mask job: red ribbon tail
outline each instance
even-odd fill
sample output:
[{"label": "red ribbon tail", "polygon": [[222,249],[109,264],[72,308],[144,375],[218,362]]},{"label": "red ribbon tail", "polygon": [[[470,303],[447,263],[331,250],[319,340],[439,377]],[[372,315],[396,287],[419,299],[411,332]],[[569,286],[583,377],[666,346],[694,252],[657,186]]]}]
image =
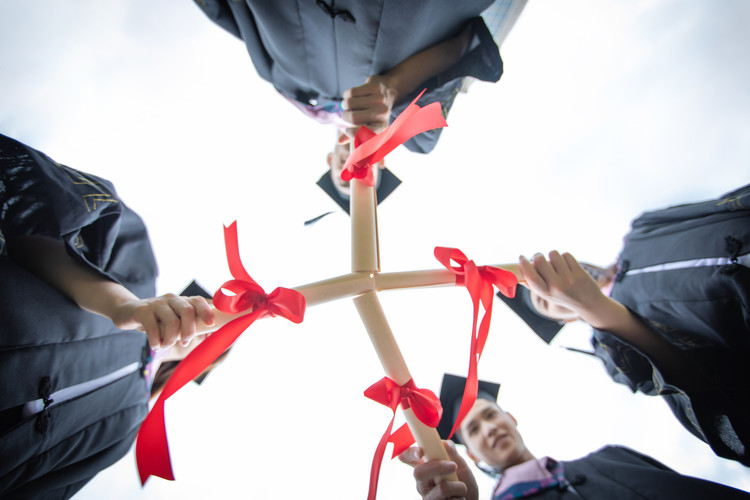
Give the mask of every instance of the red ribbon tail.
[{"label": "red ribbon tail", "polygon": [[165,426],[164,409],[165,401],[190,381],[194,379],[234,343],[239,336],[257,319],[268,314],[282,316],[298,324],[303,320],[305,309],[305,297],[292,289],[278,288],[267,297],[263,290],[248,274],[242,264],[239,255],[236,221],[224,229],[225,245],[230,271],[234,278],[222,286],[234,295],[226,295],[220,287],[214,296],[214,305],[223,312],[233,314],[252,308],[252,312],[234,319],[211,335],[179,363],[143,423],[136,439],[136,460],[142,484],[152,475],[174,481]]},{"label": "red ribbon tail", "polygon": [[161,404],[157,403],[150,412],[142,424],[136,440],[136,457],[141,484],[143,485],[151,475],[157,476],[169,480],[174,480],[169,453],[164,422],[164,409],[162,400]]},{"label": "red ribbon tail", "polygon": [[257,285],[257,284],[249,275],[242,264],[239,253],[237,229],[237,224],[235,220],[230,226],[224,228],[225,247],[227,256],[227,259],[231,275],[236,279],[250,282]]},{"label": "red ribbon tail", "polygon": [[381,438],[374,455],[371,467],[368,495],[368,500],[375,500],[377,493],[377,488],[379,479],[379,475],[382,462],[387,444],[391,435],[391,432],[395,418],[395,410],[394,408],[393,416],[385,432]]},{"label": "red ribbon tail", "polygon": [[494,291],[491,284],[488,284],[486,292],[485,294],[483,290],[482,303],[485,310],[484,314],[480,323],[477,335],[477,362],[480,359],[485,345],[488,338],[491,319],[494,294]]},{"label": "red ribbon tail", "polygon": [[391,435],[388,441],[394,444],[392,456],[391,458],[395,458],[415,443],[415,440],[407,423],[405,423],[394,432]]},{"label": "red ribbon tail", "polygon": [[[489,323],[491,315],[485,314],[482,319],[478,333],[477,329],[480,303],[491,312],[492,284],[489,285],[490,295],[490,303],[487,307],[485,294],[487,281],[480,270],[474,262],[470,260],[458,249],[445,247],[435,247],[434,252],[435,257],[447,268],[457,275],[456,283],[464,285],[469,293],[473,307],[473,320],[471,334],[470,359],[468,375],[464,393],[456,420],[450,433],[449,438],[453,436],[468,413],[476,400],[478,390],[477,369],[477,364],[482,352],[489,330]],[[457,263],[460,267],[452,267],[451,261]]]},{"label": "red ribbon tail", "polygon": [[174,481],[172,470],[164,419],[164,402],[186,384],[196,377],[235,341],[264,311],[260,310],[231,321],[209,336],[178,364],[173,374],[169,379],[153,407],[142,424],[137,437],[136,450],[137,467],[143,484],[148,477],[153,475]]},{"label": "red ribbon tail", "polygon": [[449,438],[453,436],[455,432],[459,429],[463,420],[471,409],[477,397],[478,391],[477,365],[476,359],[473,355],[470,365],[466,383],[464,393],[456,420],[450,433]]}]

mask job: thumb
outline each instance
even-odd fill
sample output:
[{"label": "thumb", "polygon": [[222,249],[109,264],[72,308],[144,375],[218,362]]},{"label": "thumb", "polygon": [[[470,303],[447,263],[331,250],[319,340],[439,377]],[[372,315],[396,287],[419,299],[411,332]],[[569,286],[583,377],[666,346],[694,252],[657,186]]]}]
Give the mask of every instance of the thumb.
[{"label": "thumb", "polygon": [[418,465],[422,462],[423,450],[419,447],[415,446],[409,448],[401,453],[398,457],[400,461],[408,465],[414,466]]},{"label": "thumb", "polygon": [[445,448],[448,453],[450,460],[456,463],[460,463],[459,461],[463,462],[462,458],[459,454],[453,441],[449,440],[444,440],[443,443]]}]

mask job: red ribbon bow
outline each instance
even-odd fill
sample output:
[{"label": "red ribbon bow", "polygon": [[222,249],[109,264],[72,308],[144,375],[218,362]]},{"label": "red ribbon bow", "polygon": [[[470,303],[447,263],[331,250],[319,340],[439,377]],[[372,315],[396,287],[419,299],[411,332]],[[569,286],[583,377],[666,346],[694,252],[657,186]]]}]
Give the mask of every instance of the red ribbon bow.
[{"label": "red ribbon bow", "polygon": [[[458,415],[449,436],[452,436],[477,399],[478,386],[477,366],[485,345],[489,331],[495,287],[504,295],[510,298],[514,298],[518,279],[509,271],[489,266],[477,266],[473,261],[468,259],[460,250],[454,248],[436,247],[433,253],[439,262],[456,274],[456,284],[465,286],[469,292],[473,305],[473,320],[469,369],[464,393]],[[477,333],[477,325],[480,301],[485,311]],[[451,261],[459,265],[453,268]]]},{"label": "red ribbon bow", "polygon": [[371,187],[375,185],[373,170],[373,166],[380,162],[385,156],[397,147],[416,135],[432,129],[446,127],[447,124],[441,113],[441,106],[439,102],[433,102],[423,108],[416,104],[417,100],[425,93],[424,89],[401,114],[384,130],[376,135],[372,130],[365,126],[360,127],[354,139],[355,150],[350,154],[341,173],[341,180],[348,181],[354,178]]},{"label": "red ribbon bow", "polygon": [[393,410],[393,416],[375,451],[371,468],[368,500],[374,500],[377,493],[377,486],[381,464],[387,442],[392,441],[391,432],[395,417],[396,408],[400,405],[405,409],[411,408],[418,419],[426,425],[433,428],[437,426],[442,416],[442,409],[439,398],[430,390],[417,388],[411,379],[401,386],[389,378],[385,377],[369,387],[364,393],[365,396]]},{"label": "red ribbon bow", "polygon": [[[277,288],[270,294],[266,295],[264,291],[248,274],[242,264],[239,255],[236,222],[224,228],[225,243],[230,272],[235,279],[226,282],[214,295],[214,305],[218,310],[230,314],[236,314],[249,310],[248,314],[236,318],[209,336],[178,364],[173,375],[169,379],[154,406],[145,419],[139,431],[136,444],[136,456],[139,473],[142,484],[152,475],[174,481],[164,421],[164,402],[186,384],[197,376],[231,345],[257,319],[268,316],[281,316],[295,323],[303,322],[305,307],[304,297],[297,291],[284,288]],[[233,296],[225,294],[224,289],[233,292]]]}]

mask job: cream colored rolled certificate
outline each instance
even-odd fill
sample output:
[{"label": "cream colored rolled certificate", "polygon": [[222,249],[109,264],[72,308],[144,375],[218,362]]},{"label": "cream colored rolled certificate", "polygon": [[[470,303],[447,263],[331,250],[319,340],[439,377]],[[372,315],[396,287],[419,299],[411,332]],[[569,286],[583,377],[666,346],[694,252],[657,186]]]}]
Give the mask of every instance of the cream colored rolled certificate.
[{"label": "cream colored rolled certificate", "polygon": [[375,272],[380,271],[377,229],[376,206],[376,195],[375,188],[366,185],[353,178],[350,183],[351,192],[350,203],[351,225],[351,238],[352,272]]},{"label": "cream colored rolled certificate", "polygon": [[[401,386],[411,380],[411,376],[375,293],[371,291],[354,298],[353,301],[367,331],[385,372],[386,376]],[[408,409],[403,411],[410,429],[418,445],[423,449],[426,460],[436,459],[450,460],[436,429],[429,427],[416,418],[412,410]],[[459,480],[455,474],[442,477],[446,480],[453,481]]]}]

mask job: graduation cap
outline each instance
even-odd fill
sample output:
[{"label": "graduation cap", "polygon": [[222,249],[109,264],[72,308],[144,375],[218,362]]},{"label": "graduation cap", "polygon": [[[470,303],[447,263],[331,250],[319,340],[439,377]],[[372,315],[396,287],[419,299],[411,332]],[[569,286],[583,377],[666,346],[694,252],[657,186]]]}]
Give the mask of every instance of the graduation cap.
[{"label": "graduation cap", "polygon": [[535,308],[531,302],[529,290],[523,286],[517,286],[515,297],[511,299],[498,292],[497,296],[507,304],[543,341],[549,344],[566,324],[565,322],[552,319],[539,313]]},{"label": "graduation cap", "polygon": [[[458,415],[462,400],[467,378],[445,373],[443,379],[440,394],[440,399],[443,409],[443,413],[440,421],[436,429],[442,439],[447,439]],[[477,399],[486,399],[496,403],[500,387],[500,384],[479,380]],[[451,439],[456,443],[463,444],[459,438],[458,433],[454,433]]]},{"label": "graduation cap", "polygon": [[[212,295],[201,285],[196,280],[192,280],[179,295],[184,296],[202,296],[208,300],[212,300]],[[224,360],[231,348],[231,346],[225,351],[205,370],[195,378],[193,380],[196,384],[200,385],[215,367]]]},{"label": "graduation cap", "polygon": [[192,280],[185,288],[180,294],[180,296],[202,296],[208,300],[212,300],[212,295],[201,285],[195,280]]},{"label": "graduation cap", "polygon": [[[403,182],[395,176],[388,168],[381,169],[376,188],[376,196],[378,205],[386,198]],[[333,184],[330,168],[326,173],[325,172],[316,183],[348,214],[351,212],[349,208],[350,202],[349,197],[339,192]]]}]

